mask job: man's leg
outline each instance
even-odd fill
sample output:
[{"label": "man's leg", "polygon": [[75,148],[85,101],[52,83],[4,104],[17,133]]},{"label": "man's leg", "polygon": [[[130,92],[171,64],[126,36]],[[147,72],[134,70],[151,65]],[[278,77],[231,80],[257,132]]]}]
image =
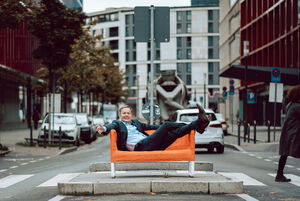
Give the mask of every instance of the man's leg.
[{"label": "man's leg", "polygon": [[166,141],[170,141],[174,142],[177,138],[176,136],[175,138],[175,134],[170,135],[171,131],[177,130],[177,129],[182,127],[186,125],[183,123],[168,122],[164,122],[154,133],[139,142],[138,143],[135,148],[135,151],[144,151],[159,150],[163,150],[162,146],[165,142]]}]

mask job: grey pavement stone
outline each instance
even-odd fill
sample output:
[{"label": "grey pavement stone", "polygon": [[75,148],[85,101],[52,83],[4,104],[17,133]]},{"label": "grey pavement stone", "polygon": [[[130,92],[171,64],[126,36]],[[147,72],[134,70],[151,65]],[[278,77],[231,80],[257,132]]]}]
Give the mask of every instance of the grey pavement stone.
[{"label": "grey pavement stone", "polygon": [[[194,177],[188,177],[187,171],[157,171],[150,170],[146,171],[119,171],[117,175],[120,175],[113,180],[110,176],[110,172],[93,172],[82,174],[65,183],[61,183],[58,186],[60,193],[66,195],[74,195],[90,193],[90,195],[97,194],[113,194],[136,193],[147,193],[151,192],[160,193],[234,193],[238,192],[239,193],[243,192],[243,186],[242,182],[233,180],[217,173],[209,171],[195,171]],[[93,191],[90,190],[91,183],[93,187]],[[78,189],[81,185],[83,189]]]},{"label": "grey pavement stone", "polygon": [[58,186],[59,194],[68,195],[93,195],[93,188],[94,184],[91,182],[81,182],[75,183],[77,182],[74,182],[70,183],[58,183]]},{"label": "grey pavement stone", "polygon": [[212,194],[220,194],[229,193],[236,194],[243,193],[244,191],[243,186],[243,182],[239,181],[230,181],[226,182],[222,181],[214,181],[209,183],[209,193]]},{"label": "grey pavement stone", "polygon": [[101,183],[103,182],[95,183],[94,186],[94,195],[103,194],[116,194],[135,193],[149,193],[150,191],[151,182],[149,181],[137,181],[131,180],[133,181],[126,181],[110,182],[106,182],[108,181]]},{"label": "grey pavement stone", "polygon": [[152,189],[151,191],[155,193],[203,193],[207,194],[208,192],[208,188],[209,182],[205,182],[193,181],[194,180],[188,181],[174,181],[166,180],[168,181],[160,180],[155,180],[157,181],[152,181]]},{"label": "grey pavement stone", "polygon": [[[116,170],[118,171],[131,170],[188,170],[188,162],[184,161],[180,162],[163,162],[135,163],[116,163]],[[92,163],[89,167],[90,171],[93,172],[110,171],[110,163],[108,162],[99,162],[95,163]],[[207,162],[195,161],[195,171],[212,171],[213,169],[213,163]]]}]

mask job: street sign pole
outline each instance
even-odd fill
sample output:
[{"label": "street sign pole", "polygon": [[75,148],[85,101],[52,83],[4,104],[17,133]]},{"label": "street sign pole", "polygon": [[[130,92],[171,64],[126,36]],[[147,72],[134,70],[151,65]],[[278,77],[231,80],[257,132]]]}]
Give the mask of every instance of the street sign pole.
[{"label": "street sign pole", "polygon": [[151,79],[150,88],[150,123],[152,126],[153,122],[153,112],[154,100],[153,102],[154,96],[154,74],[153,70],[154,70],[153,64],[154,58],[154,9],[155,9],[153,5],[151,5],[150,8],[150,42],[151,48],[150,53],[151,51],[150,69],[150,81]]},{"label": "street sign pole", "polygon": [[275,83],[275,95],[274,110],[274,121],[273,125],[274,125],[273,141],[275,141],[275,136],[276,132],[275,128],[276,122],[276,112],[277,98],[277,83]]}]

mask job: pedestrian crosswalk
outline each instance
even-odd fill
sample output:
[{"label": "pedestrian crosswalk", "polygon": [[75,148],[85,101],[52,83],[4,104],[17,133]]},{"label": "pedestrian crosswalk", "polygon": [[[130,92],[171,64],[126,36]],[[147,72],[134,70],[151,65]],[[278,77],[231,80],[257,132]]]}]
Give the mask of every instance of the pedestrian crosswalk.
[{"label": "pedestrian crosswalk", "polygon": [[[267,186],[262,181],[258,181],[258,180],[248,175],[243,173],[233,172],[218,172],[218,174],[220,174],[233,180],[243,181],[244,186]],[[37,187],[53,187],[57,186],[58,183],[63,182],[67,182],[80,175],[84,173],[60,173],[62,174],[58,174],[36,186]],[[0,176],[0,190],[14,185],[18,183],[20,183],[30,178],[36,176],[33,174],[25,174],[23,175],[11,175],[1,178]],[[299,176],[292,174],[284,174],[293,181],[289,183],[299,187],[300,187],[300,176]],[[268,173],[269,176],[274,177],[276,175],[272,173]]]}]

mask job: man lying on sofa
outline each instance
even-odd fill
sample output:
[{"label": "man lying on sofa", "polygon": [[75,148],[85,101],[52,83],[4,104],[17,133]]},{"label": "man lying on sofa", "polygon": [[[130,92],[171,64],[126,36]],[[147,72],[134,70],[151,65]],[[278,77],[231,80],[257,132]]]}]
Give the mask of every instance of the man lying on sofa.
[{"label": "man lying on sofa", "polygon": [[[119,109],[119,116],[121,120],[115,120],[110,124],[106,126],[99,125],[97,130],[100,135],[103,132],[108,132],[113,129],[115,129],[118,135],[117,140],[117,144],[118,150],[128,151],[145,151],[164,150],[173,143],[176,139],[181,137],[189,133],[194,129],[201,134],[202,134],[209,123],[208,119],[203,108],[197,104],[197,107],[199,111],[198,119],[194,121],[189,124],[170,122],[165,122],[161,125],[151,125],[143,123],[135,119],[132,119],[132,111],[130,106],[126,105]],[[149,135],[144,132],[147,130],[156,130],[153,134]]]}]

